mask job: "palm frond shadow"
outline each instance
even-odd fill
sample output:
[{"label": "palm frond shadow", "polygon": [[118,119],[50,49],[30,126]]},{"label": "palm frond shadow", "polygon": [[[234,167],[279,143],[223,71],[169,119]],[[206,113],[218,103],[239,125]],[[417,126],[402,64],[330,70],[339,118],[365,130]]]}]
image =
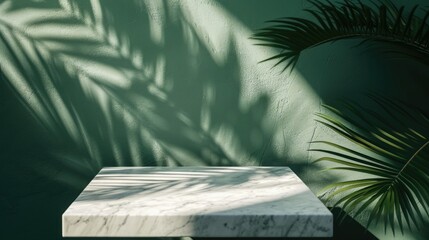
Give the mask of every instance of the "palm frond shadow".
[{"label": "palm frond shadow", "polygon": [[[107,159],[117,158],[129,159],[146,152],[152,153],[154,149],[141,149],[142,147],[156,145],[168,156],[170,151],[166,144],[167,139],[159,140],[160,132],[175,130],[161,124],[164,118],[177,123],[179,130],[191,137],[184,143],[188,145],[202,145],[214,155],[219,155],[219,162],[205,162],[210,165],[229,165],[233,164],[210,135],[196,124],[192,124],[187,114],[170,100],[165,98],[168,93],[153,83],[153,76],[147,76],[142,68],[132,61],[131,53],[132,49],[122,47],[120,41],[113,45],[111,38],[124,39],[117,34],[109,32],[99,30],[91,36],[81,36],[76,39],[71,39],[66,35],[51,33],[46,36],[42,34],[24,32],[3,20],[2,25],[2,42],[9,53],[10,61],[18,63],[14,65],[7,65],[6,73],[14,71],[27,75],[20,79],[12,79],[15,83],[19,81],[27,85],[28,91],[34,90],[35,102],[36,106],[30,106],[35,115],[45,127],[55,131],[58,136],[68,136],[70,141],[82,146],[92,159],[96,159],[99,166],[119,164]],[[73,14],[64,14],[60,17],[56,16],[52,19],[37,20],[28,24],[42,30],[44,25],[58,21],[57,29],[69,26],[88,27],[93,30],[98,26],[92,26],[90,21],[79,19],[84,13],[75,13],[80,10],[74,7]],[[113,127],[121,126],[129,129],[123,133],[129,135],[119,139],[113,135]],[[84,65],[90,63],[95,63],[99,66],[106,66],[110,74],[106,74]],[[104,115],[108,122],[94,122],[90,116]],[[84,48],[71,50],[66,47],[72,40]],[[95,47],[105,50],[89,53],[87,49]],[[119,162],[123,164],[143,164],[136,159],[131,162]],[[118,148],[117,144],[129,142],[130,146],[123,146]],[[172,143],[177,145],[184,141],[181,140]],[[70,77],[68,81],[63,81],[64,76]],[[108,144],[104,147],[96,145],[101,143]],[[175,161],[176,165],[187,164]],[[157,163],[152,159],[149,165]],[[24,81],[35,77],[34,81]],[[88,99],[87,103],[78,99]],[[111,153],[116,150],[123,153]],[[100,151],[100,147],[108,151]],[[106,143],[106,138],[112,142]],[[114,64],[115,68],[108,67]],[[168,157],[173,160],[177,157]],[[128,141],[134,138],[134,142]]]},{"label": "palm frond shadow", "polygon": [[[163,194],[167,195],[186,192],[190,195],[209,192],[213,189],[222,188],[226,186],[232,186],[249,181],[254,175],[254,169],[245,167],[234,169],[229,169],[222,167],[214,167],[210,169],[201,169],[195,172],[195,167],[183,167],[176,171],[172,172],[166,172],[164,167],[148,168],[141,172],[137,169],[105,169],[95,178],[91,189],[86,191],[86,195],[81,195],[77,201],[95,201],[111,199],[116,199],[144,192],[146,197],[152,194]],[[279,173],[271,172],[273,173],[260,172],[261,176],[266,177],[274,177],[279,176]],[[132,177],[124,181],[123,175],[129,173]],[[129,184],[128,180],[130,180],[134,183]]]},{"label": "palm frond shadow", "polygon": [[326,203],[341,207],[344,211],[355,217],[367,214],[365,219],[367,227],[382,222],[386,232],[389,225],[394,235],[396,226],[403,233],[406,226],[410,229],[421,226],[422,222],[426,221],[428,214],[429,194],[427,190],[429,186],[426,161],[429,156],[428,142],[429,126],[429,119],[422,112],[400,102],[383,97],[371,95],[375,108],[365,107],[349,102],[340,107],[325,106],[329,113],[317,114],[319,123],[338,134],[350,144],[327,141],[313,141],[311,150],[324,154],[317,162],[329,162],[333,164],[328,170],[350,171],[361,174],[358,179],[341,181],[327,186],[321,196]]},{"label": "palm frond shadow", "polygon": [[[121,37],[110,37],[121,39],[115,45],[97,32],[85,22],[56,5],[40,6],[44,3],[34,4],[37,10],[60,12],[59,16],[52,13],[45,21],[28,22],[34,26],[27,31],[7,21],[7,11],[20,11],[31,4],[9,9],[3,14],[0,26],[0,44],[1,54],[0,65],[6,76],[2,80],[14,94],[10,99],[19,99],[26,108],[44,129],[43,135],[28,131],[12,137],[18,141],[17,145],[9,144],[11,151],[2,151],[1,158],[2,169],[7,169],[4,182],[7,196],[0,196],[0,201],[7,206],[6,215],[15,226],[1,233],[12,238],[20,237],[25,238],[39,237],[49,239],[53,236],[60,236],[60,216],[77,195],[102,166],[133,165],[235,165],[209,133],[201,128],[195,118],[167,98],[169,92],[153,82],[156,76],[134,60],[137,50],[123,47],[129,41],[124,33]],[[34,223],[25,233],[17,229],[29,223],[18,219],[24,211],[31,215]],[[58,31],[43,32],[53,24],[57,25],[55,30],[71,27],[85,30],[71,35]],[[43,145],[27,147],[22,140],[32,133],[43,140],[32,139]],[[49,216],[50,230],[37,224]],[[106,21],[105,26],[112,32],[118,27]],[[104,67],[101,71],[91,66],[91,62]],[[23,207],[18,204],[27,202],[29,207]],[[6,136],[2,135],[1,139],[7,142]],[[38,20],[39,15],[35,14],[33,19]],[[21,173],[28,177],[21,179]],[[23,152],[24,156],[18,155],[19,151]],[[49,209],[43,208],[47,205],[51,205]],[[70,43],[77,47],[70,48]],[[16,186],[12,189],[8,184]],[[155,65],[149,62],[145,65]],[[25,179],[29,179],[18,186]],[[47,213],[40,213],[44,209]]]},{"label": "palm frond shadow", "polygon": [[[235,136],[234,128],[238,124],[244,126],[237,130],[239,148],[249,155],[249,159],[270,159],[262,164],[283,165],[269,142],[272,134],[262,129],[262,122],[270,98],[264,95],[244,112],[239,107],[240,80],[235,52],[231,52],[226,63],[219,65],[213,61],[208,50],[201,48],[204,44],[195,37],[195,43],[200,45],[201,68],[218,74],[209,77],[202,71],[195,71],[177,56],[166,56],[165,79],[163,83],[156,82],[156,53],[161,46],[154,44],[145,44],[155,46],[141,65],[135,57],[145,52],[138,47],[142,40],[151,41],[146,34],[138,34],[132,38],[124,33],[114,31],[120,28],[108,13],[111,9],[108,4],[102,6],[105,15],[111,17],[95,24],[95,18],[82,1],[67,1],[70,6],[36,4],[36,9],[61,13],[44,16],[34,14],[24,25],[33,27],[25,29],[13,23],[6,17],[21,7],[5,9],[1,23],[2,64],[11,86],[16,95],[45,129],[50,132],[57,148],[55,158],[66,166],[80,158],[87,162],[89,175],[94,174],[101,166],[130,165],[238,165],[236,161],[231,158],[215,135],[226,130],[231,137]],[[175,39],[175,43],[167,41],[163,47],[168,48],[185,45],[182,34],[183,24],[192,25],[184,20],[180,23],[171,22],[165,38]],[[217,97],[205,104],[206,92],[222,92],[226,97]],[[209,126],[201,127],[202,116],[199,108],[210,113]],[[71,35],[66,31],[45,31],[53,25],[55,30],[72,28],[84,31]],[[259,142],[249,141],[252,135],[262,138]],[[261,149],[262,155],[253,155],[254,149]],[[188,55],[186,48],[179,48],[184,57]],[[96,68],[102,65],[107,74]],[[185,69],[178,72],[185,77],[177,77],[178,69]],[[183,15],[179,10],[178,17],[184,19]],[[190,95],[183,99],[183,92]],[[195,90],[189,93],[190,86]],[[172,90],[170,84],[176,84]],[[92,68],[91,63],[98,63]],[[71,49],[70,44],[77,45]],[[61,167],[56,163],[51,165]]]},{"label": "palm frond shadow", "polygon": [[[45,128],[56,136],[53,141],[61,141],[63,146],[67,146],[66,152],[71,152],[77,148],[81,158],[86,160],[93,170],[105,165],[188,165],[192,164],[215,165],[236,165],[213,135],[225,128],[239,136],[238,143],[244,152],[248,154],[250,159],[261,159],[256,163],[272,165],[281,165],[286,164],[275,152],[271,145],[271,138],[273,134],[263,129],[261,123],[268,107],[269,97],[264,95],[244,113],[239,106],[240,78],[234,52],[229,53],[228,62],[221,66],[211,60],[202,63],[202,68],[219,74],[212,76],[206,76],[205,72],[179,72],[186,77],[177,77],[177,68],[192,69],[176,56],[169,56],[166,69],[164,85],[155,82],[156,74],[146,69],[144,65],[155,66],[156,53],[161,47],[156,44],[148,44],[144,46],[154,46],[147,61],[140,65],[132,56],[139,56],[139,46],[142,35],[145,41],[151,41],[147,34],[137,34],[136,40],[116,30],[122,27],[109,18],[97,23],[91,9],[85,2],[73,1],[65,1],[68,6],[35,4],[38,10],[50,11],[62,13],[43,16],[35,15],[24,24],[29,27],[26,31],[3,18],[1,26],[3,53],[7,58],[2,59],[16,94]],[[176,23],[171,23],[172,27],[166,33],[166,39],[183,39],[181,27]],[[201,109],[206,108],[211,114],[211,121],[208,127],[203,129],[200,125],[201,119],[200,112],[195,112],[194,108]],[[222,92],[227,98],[217,97],[212,103],[204,105],[204,92]],[[55,29],[66,29],[70,27],[85,30],[72,35],[67,32],[46,31],[50,25],[55,25]],[[186,43],[175,40],[175,42],[166,42],[164,48],[171,48]],[[183,98],[183,88],[192,88],[196,90],[187,98]],[[109,71],[108,76],[89,64],[96,63]],[[305,164],[293,163],[294,170],[303,171]],[[103,5],[101,11],[111,18],[108,5]],[[201,59],[211,59],[207,50],[203,49]],[[20,6],[7,9],[4,16],[10,11],[20,10]],[[178,48],[184,56],[189,55],[184,48]],[[170,90],[168,84],[177,84],[176,89]],[[256,136],[262,138],[257,142],[249,141]],[[196,37],[198,45],[204,45]],[[77,48],[71,48],[69,44],[75,44]],[[192,25],[184,20],[181,24]],[[150,27],[145,25],[140,27],[145,29]],[[187,76],[193,76],[190,82]],[[225,113],[225,104],[229,107]]]}]

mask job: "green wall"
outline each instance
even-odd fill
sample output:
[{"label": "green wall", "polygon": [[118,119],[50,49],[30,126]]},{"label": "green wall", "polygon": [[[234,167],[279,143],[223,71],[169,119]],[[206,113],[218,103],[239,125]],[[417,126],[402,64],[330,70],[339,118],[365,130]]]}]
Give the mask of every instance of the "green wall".
[{"label": "green wall", "polygon": [[[305,51],[293,73],[272,67],[273,63],[257,63],[275,53],[275,50],[257,46],[249,37],[268,20],[284,16],[307,16],[303,9],[311,5],[305,0],[236,0],[96,1],[0,1],[0,66],[4,75],[0,82],[1,113],[0,136],[1,216],[0,239],[60,239],[61,214],[102,166],[268,165],[288,165],[316,192],[328,183],[346,177],[344,173],[320,172],[323,166],[311,163],[318,155],[307,151],[311,140],[342,140],[314,121],[314,113],[324,111],[320,104],[345,98],[364,101],[363,93],[380,92],[411,102],[428,111],[426,103],[428,70],[408,59],[387,58],[368,46],[355,47],[359,41],[351,40],[338,42]],[[429,233],[407,233],[403,236],[397,234],[396,239],[426,239]],[[385,235],[383,229],[373,228],[372,233],[383,239],[392,239],[391,233]],[[408,0],[401,2],[412,5]]]}]

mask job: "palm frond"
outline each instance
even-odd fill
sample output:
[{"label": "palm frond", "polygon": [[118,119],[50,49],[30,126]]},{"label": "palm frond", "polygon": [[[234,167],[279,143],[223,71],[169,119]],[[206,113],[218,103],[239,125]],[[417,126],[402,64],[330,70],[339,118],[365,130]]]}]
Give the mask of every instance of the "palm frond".
[{"label": "palm frond", "polygon": [[261,29],[257,31],[252,38],[258,41],[257,45],[267,46],[279,49],[279,53],[263,61],[272,60],[277,60],[276,65],[287,61],[287,63],[283,70],[287,69],[290,66],[295,66],[301,53],[305,50],[326,43],[344,39],[359,38],[364,41],[371,40],[393,44],[416,53],[427,55],[429,52],[428,46],[429,42],[429,25],[427,21],[429,17],[429,11],[425,9],[425,14],[422,19],[416,13],[418,6],[413,7],[408,13],[405,13],[404,6],[398,9],[393,3],[388,0],[380,0],[370,5],[357,1],[345,0],[341,3],[335,4],[329,1],[310,0],[312,7],[305,10],[313,17],[313,21],[304,18],[288,17],[272,20],[268,22],[270,26]]},{"label": "palm frond", "polygon": [[427,162],[429,158],[429,120],[424,114],[400,102],[377,96],[370,96],[376,104],[377,110],[364,108],[354,103],[348,103],[342,108],[335,108],[331,106],[325,106],[332,114],[317,114],[319,122],[350,142],[354,147],[327,141],[316,141],[312,143],[313,148],[309,150],[319,152],[325,155],[315,162],[330,162],[334,164],[329,170],[352,171],[364,176],[356,180],[348,180],[331,184],[325,188],[323,196],[327,196],[323,200],[336,206],[340,206],[347,213],[356,216],[369,211],[369,217],[367,221],[367,227],[373,223],[384,222],[385,232],[389,225],[394,234],[397,223],[402,233],[405,225],[418,227],[428,214],[429,200],[429,166]]}]

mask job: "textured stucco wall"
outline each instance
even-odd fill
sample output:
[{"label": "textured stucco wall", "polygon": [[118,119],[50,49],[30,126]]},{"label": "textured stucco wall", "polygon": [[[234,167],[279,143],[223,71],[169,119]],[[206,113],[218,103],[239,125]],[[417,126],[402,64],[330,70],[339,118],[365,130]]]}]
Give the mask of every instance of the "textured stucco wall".
[{"label": "textured stucco wall", "polygon": [[[2,80],[3,102],[9,107],[3,107],[3,136],[2,171],[12,184],[5,186],[6,194],[0,198],[11,210],[15,220],[10,222],[19,226],[19,218],[22,214],[13,203],[18,198],[23,206],[33,198],[50,198],[57,202],[63,196],[63,203],[56,206],[58,212],[74,199],[68,197],[77,193],[102,166],[127,165],[290,165],[315,192],[330,181],[345,177],[343,173],[320,172],[321,166],[310,163],[318,156],[307,151],[311,140],[341,140],[314,121],[314,113],[322,111],[321,103],[341,98],[361,99],[364,92],[386,92],[404,99],[413,96],[412,101],[419,103],[427,91],[425,87],[414,88],[403,79],[411,77],[421,82],[427,71],[416,68],[412,77],[400,60],[387,61],[373,52],[354,47],[357,41],[344,41],[318,47],[304,52],[295,70],[282,72],[282,67],[272,68],[273,62],[257,63],[275,54],[275,50],[257,46],[249,37],[268,20],[284,16],[307,16],[302,9],[310,6],[306,0],[206,0],[126,1],[0,1],[0,30],[2,34],[0,63],[6,79]],[[17,180],[19,174],[12,174],[10,169],[26,172],[27,181]],[[372,229],[379,237],[388,238],[382,230]],[[41,194],[28,191],[33,185],[40,188]],[[44,186],[59,188],[47,194]],[[42,179],[47,183],[41,186],[36,179]]]}]

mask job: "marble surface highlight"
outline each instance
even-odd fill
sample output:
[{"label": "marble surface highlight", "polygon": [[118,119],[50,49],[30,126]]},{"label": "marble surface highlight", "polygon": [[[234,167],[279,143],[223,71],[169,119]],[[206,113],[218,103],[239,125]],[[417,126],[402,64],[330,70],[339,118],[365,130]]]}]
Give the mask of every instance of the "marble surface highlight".
[{"label": "marble surface highlight", "polygon": [[333,217],[331,213],[296,175],[287,167],[104,167],[65,212],[62,217],[63,236],[112,237],[177,237],[181,236],[200,237],[328,237],[333,235]]}]

